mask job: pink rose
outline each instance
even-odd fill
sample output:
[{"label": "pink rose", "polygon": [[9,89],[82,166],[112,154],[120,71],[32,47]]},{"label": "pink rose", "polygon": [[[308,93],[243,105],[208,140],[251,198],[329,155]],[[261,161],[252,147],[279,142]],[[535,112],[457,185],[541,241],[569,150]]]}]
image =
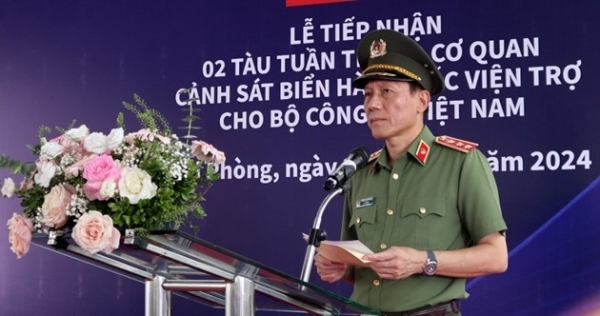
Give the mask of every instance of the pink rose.
[{"label": "pink rose", "polygon": [[101,182],[108,179],[117,180],[119,179],[121,171],[119,167],[115,163],[112,157],[104,154],[96,157],[90,160],[85,167],[83,173],[83,178],[91,182]]},{"label": "pink rose", "polygon": [[89,162],[99,156],[92,154],[91,155],[87,155],[82,157],[77,161],[73,164],[66,168],[64,172],[67,177],[75,177],[79,176],[80,172],[86,167]]},{"label": "pink rose", "polygon": [[191,144],[191,150],[193,155],[199,159],[207,163],[211,163],[218,164],[224,163],[226,159],[225,154],[206,142],[194,140]]},{"label": "pink rose", "polygon": [[42,205],[41,210],[43,218],[42,218],[41,222],[47,226],[53,228],[61,228],[67,221],[68,217],[66,212],[72,198],[72,196],[75,192],[75,188],[68,184],[60,184],[53,187],[48,194],[45,195],[44,202]]},{"label": "pink rose", "polygon": [[108,155],[102,155],[93,159],[86,165],[82,176],[89,181],[83,185],[83,190],[89,200],[106,200],[110,198],[114,195],[114,185],[112,191],[108,192],[107,188],[111,187],[110,184],[116,184],[120,178],[121,170],[115,163],[112,157]]},{"label": "pink rose", "polygon": [[11,250],[16,254],[19,259],[21,258],[29,251],[31,243],[33,229],[33,225],[30,219],[21,214],[14,213],[12,218],[7,221],[7,225],[9,229],[9,241],[11,244]]},{"label": "pink rose", "polygon": [[109,215],[104,215],[98,211],[89,211],[80,217],[73,229],[72,237],[81,248],[88,251],[93,254],[99,251],[103,251],[109,253],[118,248],[120,239],[120,233],[117,229],[113,227],[113,222]]}]

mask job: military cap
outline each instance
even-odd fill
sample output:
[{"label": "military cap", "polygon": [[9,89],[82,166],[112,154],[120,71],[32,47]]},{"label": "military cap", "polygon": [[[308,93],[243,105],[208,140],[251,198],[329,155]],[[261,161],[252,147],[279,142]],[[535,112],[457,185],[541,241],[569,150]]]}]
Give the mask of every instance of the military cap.
[{"label": "military cap", "polygon": [[369,79],[378,79],[398,81],[410,81],[415,82],[433,95],[440,93],[444,88],[444,78],[429,55],[420,45],[410,38],[396,31],[383,29],[371,32],[365,35],[361,40],[356,50],[356,54],[362,74],[352,82],[355,88],[363,89]]}]

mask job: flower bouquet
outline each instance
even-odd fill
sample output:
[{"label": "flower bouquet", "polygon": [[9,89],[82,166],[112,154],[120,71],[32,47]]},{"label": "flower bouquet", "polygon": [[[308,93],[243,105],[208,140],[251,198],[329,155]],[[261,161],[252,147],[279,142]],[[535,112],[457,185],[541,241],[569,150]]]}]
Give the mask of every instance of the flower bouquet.
[{"label": "flower bouquet", "polygon": [[0,155],[0,168],[10,168],[14,174],[22,174],[24,178],[18,187],[10,177],[4,180],[1,194],[6,197],[19,196],[24,211],[20,214],[15,213],[8,221],[10,248],[20,259],[28,252],[33,233],[43,233],[49,236],[62,236],[68,233],[80,247],[92,253],[100,251],[109,252],[118,248],[122,230],[131,229],[142,232],[169,227],[177,230],[187,219],[189,214],[202,219],[205,215],[201,203],[208,188],[220,177],[213,166],[225,162],[224,154],[209,144],[196,139],[191,133],[193,120],[197,119],[190,103],[189,115],[183,120],[189,123],[183,142],[172,132],[163,116],[155,110],[149,108],[139,96],[135,95],[135,105],[124,102],[125,108],[134,113],[143,127],[135,132],[125,133],[124,114],[119,112],[116,126],[108,135],[98,132],[92,132],[84,125],[61,130],[57,137],[47,140],[43,135],[52,131],[44,126],[40,130],[40,143],[32,147],[32,151],[37,157],[36,162],[26,163]]}]

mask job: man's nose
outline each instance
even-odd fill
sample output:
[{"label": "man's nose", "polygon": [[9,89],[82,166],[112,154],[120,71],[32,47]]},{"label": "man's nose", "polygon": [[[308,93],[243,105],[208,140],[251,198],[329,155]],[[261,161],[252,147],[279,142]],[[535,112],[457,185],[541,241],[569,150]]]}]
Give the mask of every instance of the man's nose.
[{"label": "man's nose", "polygon": [[380,96],[376,95],[378,94],[374,94],[365,100],[364,106],[367,111],[381,108],[382,105]]}]

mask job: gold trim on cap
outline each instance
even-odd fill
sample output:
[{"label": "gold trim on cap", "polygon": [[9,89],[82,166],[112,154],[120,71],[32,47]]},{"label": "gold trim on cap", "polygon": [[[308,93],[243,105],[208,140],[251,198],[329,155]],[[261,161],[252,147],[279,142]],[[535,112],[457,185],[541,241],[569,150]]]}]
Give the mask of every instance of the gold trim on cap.
[{"label": "gold trim on cap", "polygon": [[415,74],[404,68],[397,66],[386,64],[375,64],[368,67],[363,71],[363,75],[366,75],[366,72],[373,69],[377,69],[392,70],[397,72],[417,81],[422,81],[421,77]]},{"label": "gold trim on cap", "polygon": [[387,72],[371,72],[363,75],[366,76],[373,76],[377,75],[380,76],[385,76],[394,77],[397,75]]}]

